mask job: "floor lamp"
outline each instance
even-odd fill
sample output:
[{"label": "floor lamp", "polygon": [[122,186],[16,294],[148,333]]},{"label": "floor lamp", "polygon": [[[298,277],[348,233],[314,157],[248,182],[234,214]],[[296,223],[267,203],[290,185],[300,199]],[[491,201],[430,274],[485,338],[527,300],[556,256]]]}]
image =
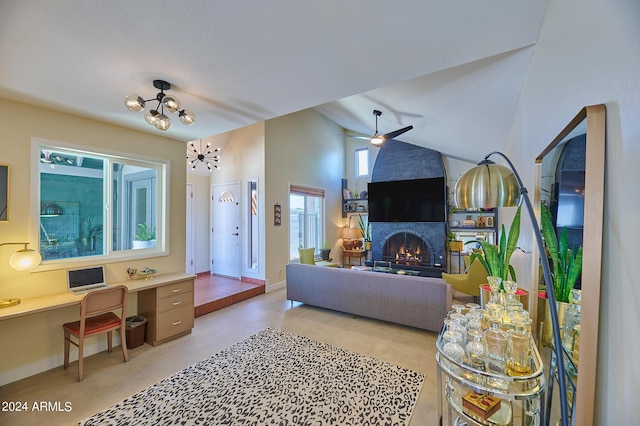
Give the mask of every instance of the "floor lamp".
[{"label": "floor lamp", "polygon": [[[455,200],[457,208],[488,208],[517,206],[519,198],[523,200],[527,211],[530,217],[540,256],[552,322],[554,342],[554,349],[557,360],[558,378],[561,398],[560,398],[562,425],[568,426],[568,408],[566,398],[565,370],[560,335],[560,331],[550,266],[546,257],[542,237],[527,190],[511,161],[502,152],[494,151],[487,155],[477,166],[464,173],[457,181],[455,187]],[[497,164],[489,159],[492,155],[501,156],[508,163],[509,168]],[[549,373],[549,380],[552,380],[553,371]]]}]

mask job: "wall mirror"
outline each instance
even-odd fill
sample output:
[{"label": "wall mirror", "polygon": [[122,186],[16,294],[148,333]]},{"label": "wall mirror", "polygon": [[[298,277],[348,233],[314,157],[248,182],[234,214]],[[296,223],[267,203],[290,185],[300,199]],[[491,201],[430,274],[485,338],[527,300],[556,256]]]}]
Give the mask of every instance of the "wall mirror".
[{"label": "wall mirror", "polygon": [[[536,180],[535,203],[539,210],[540,202],[550,206],[557,228],[568,227],[569,244],[583,247],[583,270],[575,287],[581,287],[582,293],[577,382],[577,394],[571,402],[575,404],[572,424],[591,425],[593,421],[596,373],[601,272],[604,187],[606,109],[604,104],[584,107],[576,116],[536,159]],[[537,285],[541,277],[537,276],[532,281]],[[536,312],[537,306],[530,306],[532,312]]]}]

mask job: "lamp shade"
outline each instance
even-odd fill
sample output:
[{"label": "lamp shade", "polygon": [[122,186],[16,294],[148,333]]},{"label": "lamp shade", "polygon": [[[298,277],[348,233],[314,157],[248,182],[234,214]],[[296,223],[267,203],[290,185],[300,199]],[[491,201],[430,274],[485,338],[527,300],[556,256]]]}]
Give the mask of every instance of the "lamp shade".
[{"label": "lamp shade", "polygon": [[496,164],[489,160],[485,160],[475,167],[464,173],[457,181],[454,190],[456,207],[461,208],[487,208],[517,206],[520,196],[520,188],[516,178],[511,170],[504,166]]},{"label": "lamp shade", "polygon": [[30,270],[38,266],[42,260],[40,253],[34,250],[28,249],[23,249],[15,252],[9,259],[9,263],[12,268],[18,271]]},{"label": "lamp shade", "polygon": [[357,235],[357,231],[355,228],[351,228],[345,227],[346,228],[342,228],[342,235],[341,235],[343,239],[354,239],[358,237]]}]

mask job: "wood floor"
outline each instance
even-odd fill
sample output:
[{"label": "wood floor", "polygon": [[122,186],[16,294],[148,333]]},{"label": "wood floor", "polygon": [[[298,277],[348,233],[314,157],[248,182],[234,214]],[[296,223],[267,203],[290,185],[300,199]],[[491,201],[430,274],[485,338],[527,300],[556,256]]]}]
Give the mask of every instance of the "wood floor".
[{"label": "wood floor", "polygon": [[223,308],[264,293],[265,289],[264,284],[258,284],[250,283],[235,279],[214,275],[207,273],[199,273],[195,279],[194,286],[195,316],[198,317]]}]

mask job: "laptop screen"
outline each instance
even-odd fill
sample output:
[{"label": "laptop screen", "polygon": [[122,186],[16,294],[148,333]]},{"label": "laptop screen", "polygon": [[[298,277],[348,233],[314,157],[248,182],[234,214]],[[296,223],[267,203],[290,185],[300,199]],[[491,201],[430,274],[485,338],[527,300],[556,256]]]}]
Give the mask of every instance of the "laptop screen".
[{"label": "laptop screen", "polygon": [[67,270],[67,274],[68,290],[77,290],[91,286],[101,285],[105,284],[104,275],[104,267],[101,266],[86,268]]}]

